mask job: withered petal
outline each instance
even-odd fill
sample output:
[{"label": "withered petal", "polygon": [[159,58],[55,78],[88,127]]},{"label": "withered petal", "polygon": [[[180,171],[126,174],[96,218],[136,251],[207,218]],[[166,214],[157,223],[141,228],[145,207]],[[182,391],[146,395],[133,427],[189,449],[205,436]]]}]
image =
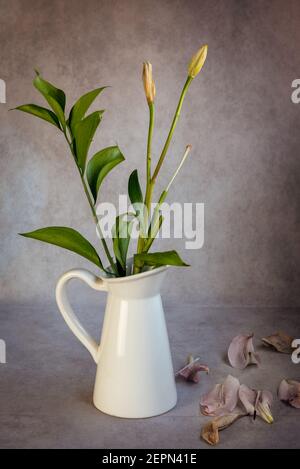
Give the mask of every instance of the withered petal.
[{"label": "withered petal", "polygon": [[250,415],[254,415],[255,407],[255,403],[257,395],[257,393],[252,389],[243,384],[242,384],[239,389],[239,398],[245,409],[246,413]]},{"label": "withered petal", "polygon": [[233,413],[217,417],[206,424],[202,428],[200,437],[210,445],[215,445],[219,443],[219,432],[225,429],[234,423],[235,421],[244,416],[244,414]]},{"label": "withered petal", "polygon": [[260,340],[267,346],[271,347],[277,351],[281,353],[291,354],[293,350],[292,346],[291,345],[293,341],[293,338],[286,334],[285,332],[280,331]]},{"label": "withered petal", "polygon": [[218,383],[213,387],[211,391],[204,395],[200,397],[200,409],[202,414],[205,415],[215,415],[215,413],[223,403],[222,398],[222,393],[223,385]]},{"label": "withered petal", "polygon": [[258,365],[260,363],[260,359],[259,355],[255,352],[253,344],[253,334],[249,335],[238,335],[234,337],[229,346],[228,351],[228,360],[232,367],[240,369],[243,369],[250,364],[254,364]]},{"label": "withered petal", "polygon": [[253,416],[258,415],[268,423],[273,423],[273,418],[270,411],[270,407],[272,403],[273,399],[272,394],[268,391],[260,391],[251,389],[245,385],[241,385],[239,391],[239,398],[244,407],[247,414]]},{"label": "withered petal", "polygon": [[280,384],[278,390],[278,396],[280,400],[288,402],[290,405],[296,408],[300,408],[300,382],[295,381],[293,380],[289,380],[283,379]]},{"label": "withered petal", "polygon": [[187,364],[182,368],[176,372],[175,376],[184,378],[187,381],[197,383],[199,382],[199,373],[200,371],[204,371],[209,374],[209,370],[208,366],[199,363],[200,358],[196,358],[196,359],[191,355],[189,355],[187,359]]},{"label": "withered petal", "polygon": [[213,446],[219,443],[219,434],[218,429],[212,420],[202,427],[201,432],[201,438],[209,444]]},{"label": "withered petal", "polygon": [[224,415],[232,412],[236,408],[238,400],[238,392],[240,384],[238,379],[230,375],[228,375],[225,380],[223,384],[217,383],[210,392],[202,396],[200,400],[200,407],[201,413],[205,415],[218,416]]}]

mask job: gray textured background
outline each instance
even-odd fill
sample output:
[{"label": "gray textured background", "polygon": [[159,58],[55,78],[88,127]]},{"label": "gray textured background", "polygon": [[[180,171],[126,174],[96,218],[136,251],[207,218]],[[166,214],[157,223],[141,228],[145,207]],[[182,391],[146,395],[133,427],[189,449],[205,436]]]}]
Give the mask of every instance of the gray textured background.
[{"label": "gray textured background", "polygon": [[98,100],[98,106],[107,110],[93,146],[94,150],[118,142],[128,161],[114,171],[104,185],[105,200],[115,200],[118,190],[126,191],[128,174],[137,166],[144,176],[144,159],[147,129],[147,109],[141,83],[141,65],[144,60],[152,61],[157,89],[157,118],[154,139],[154,155],[158,155],[166,135],[190,57],[202,43],[209,43],[209,55],[202,74],[192,83],[175,137],[158,186],[166,182],[186,143],[194,145],[192,153],[169,197],[174,200],[205,203],[205,244],[201,250],[185,252],[182,240],[158,242],[157,247],[166,249],[174,245],[193,266],[187,270],[174,270],[164,287],[169,300],[187,299],[210,305],[299,305],[300,241],[300,155],[300,107],[291,102],[291,81],[300,76],[300,2],[288,0],[259,1],[163,0],[84,1],[0,0],[1,78],[7,82],[7,105],[0,104],[1,218],[1,296],[5,302],[53,300],[55,282],[61,273],[70,268],[89,264],[69,252],[18,237],[16,233],[50,225],[73,226],[95,242],[94,226],[72,161],[62,138],[53,127],[37,119],[7,109],[26,102],[43,102],[32,86],[33,68],[38,67],[45,77],[66,90],[69,105],[81,94],[100,85],[113,85]]}]

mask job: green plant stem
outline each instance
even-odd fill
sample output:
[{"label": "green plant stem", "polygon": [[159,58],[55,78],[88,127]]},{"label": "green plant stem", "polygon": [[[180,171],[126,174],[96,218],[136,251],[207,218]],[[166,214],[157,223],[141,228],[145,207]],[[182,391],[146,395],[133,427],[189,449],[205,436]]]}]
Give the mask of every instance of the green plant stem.
[{"label": "green plant stem", "polygon": [[83,176],[81,174],[81,179],[84,189],[86,195],[91,209],[94,220],[96,224],[105,253],[113,271],[113,272],[117,273],[112,256],[111,255],[106,242],[103,236],[103,235],[95,209],[85,180]]},{"label": "green plant stem", "polygon": [[164,159],[166,155],[175,129],[179,118],[183,102],[188,89],[192,79],[189,75],[183,87],[179,100],[173,119],[171,125],[170,130],[158,162],[154,171],[153,176],[148,180],[147,178],[147,187],[145,200],[145,204],[149,215],[150,210],[151,206],[153,192],[157,177],[163,163]]},{"label": "green plant stem", "polygon": [[[145,201],[146,210],[146,214],[149,218],[149,213],[151,206],[153,192],[157,177],[162,165],[168,150],[175,129],[179,118],[183,102],[188,89],[193,79],[192,77],[188,76],[182,90],[179,100],[171,125],[166,141],[159,159],[152,176],[148,180],[148,168],[151,167],[151,153],[149,159],[147,151],[147,183]],[[142,253],[145,245],[145,240],[140,235],[138,242],[137,253]],[[148,144],[147,148],[149,149],[149,134],[150,136],[150,152],[151,150],[151,144],[152,132],[153,128],[151,125],[151,109],[149,104],[150,119],[149,123]],[[139,273],[143,267],[138,267],[134,266],[134,274]],[[148,223],[148,219],[147,218],[147,222],[146,227]],[[151,245],[147,248],[149,249]]]},{"label": "green plant stem", "polygon": [[101,229],[92,198],[83,175],[78,166],[76,162],[76,157],[74,153],[73,146],[65,130],[63,132],[67,142],[69,146],[73,157],[79,172],[81,181],[87,198],[89,204],[91,209],[92,215],[96,225],[98,231],[100,235],[101,242],[110,265],[113,273],[117,274],[117,270],[115,266],[114,262],[109,250]]},{"label": "green plant stem", "polygon": [[[138,249],[137,253],[148,252],[159,230],[160,226],[160,222],[159,218],[160,218],[159,210],[167,195],[167,191],[163,191],[155,208],[154,211],[151,223],[148,230],[148,236],[145,240],[140,234],[138,245]],[[133,273],[136,274],[140,273],[143,267],[142,263],[140,266],[134,265],[133,269]],[[153,190],[153,186],[151,184],[151,190]],[[151,232],[154,235],[151,238]],[[142,246],[139,244],[142,240]],[[147,215],[148,213],[147,207],[146,209]]]},{"label": "green plant stem", "polygon": [[[144,227],[148,227],[149,213],[151,200],[152,196],[151,179],[151,170],[152,148],[152,140],[154,124],[154,102],[148,103],[149,111],[149,123],[147,145],[146,170],[146,191],[144,203],[145,207],[144,208]],[[140,234],[138,241],[137,252],[139,253],[143,251],[144,237]]]},{"label": "green plant stem", "polygon": [[148,187],[151,181],[151,161],[152,145],[152,141],[154,122],[154,105],[153,103],[149,103],[149,127],[148,131],[147,150],[147,165],[146,169],[147,173],[147,187]]},{"label": "green plant stem", "polygon": [[189,75],[183,87],[179,100],[173,119],[170,130],[168,135],[164,146],[158,162],[154,171],[153,175],[151,179],[151,184],[153,184],[154,185],[158,174],[160,170],[167,152],[180,115],[181,110],[184,99],[192,79]]},{"label": "green plant stem", "polygon": [[153,215],[151,223],[149,227],[148,233],[148,237],[144,244],[144,252],[148,252],[153,242],[154,238],[155,238],[160,227],[160,215],[159,211],[162,204],[165,200],[168,194],[168,191],[164,190],[161,194],[157,204],[156,204]]},{"label": "green plant stem", "polygon": [[161,194],[154,210],[154,211],[151,223],[149,227],[147,240],[145,240],[144,245],[144,251],[142,252],[147,252],[151,246],[156,235],[162,223],[160,220],[160,215],[159,211],[162,204],[165,200],[171,187],[173,183],[184,163],[191,149],[191,145],[187,145],[185,151],[181,160],[178,166],[170,180],[165,190]]}]

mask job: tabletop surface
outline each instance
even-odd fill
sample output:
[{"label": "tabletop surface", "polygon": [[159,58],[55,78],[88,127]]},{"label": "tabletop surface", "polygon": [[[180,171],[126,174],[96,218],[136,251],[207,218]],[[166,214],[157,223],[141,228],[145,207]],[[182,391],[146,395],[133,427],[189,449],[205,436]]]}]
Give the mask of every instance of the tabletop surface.
[{"label": "tabletop surface", "polygon": [[[97,410],[92,403],[92,395],[95,367],[91,357],[68,329],[58,312],[56,305],[2,305],[0,313],[0,338],[6,341],[7,364],[0,364],[0,448],[212,448],[199,439],[201,426],[210,419],[199,413],[199,400],[201,395],[211,389],[213,385],[223,381],[228,374],[238,377],[240,382],[257,389],[268,389],[273,393],[274,401],[272,408],[274,423],[270,426],[260,419],[243,418],[221,433],[218,448],[300,448],[300,411],[279,401],[276,394],[279,382],[284,378],[300,380],[300,365],[293,364],[290,356],[272,351],[263,345],[260,339],[281,329],[294,337],[300,338],[300,309],[249,307],[202,307],[196,304],[173,305],[166,303],[165,310],[175,371],[183,365],[188,354],[200,357],[202,362],[210,367],[209,375],[202,373],[198,384],[177,381],[178,403],[176,407],[164,415],[146,419],[122,419],[106,415]],[[253,366],[241,371],[231,368],[226,357],[226,351],[231,340],[236,334],[253,332],[256,349],[260,354],[262,363],[259,367]],[[97,331],[100,336],[103,305],[89,304],[78,307],[78,315],[90,331]]]}]

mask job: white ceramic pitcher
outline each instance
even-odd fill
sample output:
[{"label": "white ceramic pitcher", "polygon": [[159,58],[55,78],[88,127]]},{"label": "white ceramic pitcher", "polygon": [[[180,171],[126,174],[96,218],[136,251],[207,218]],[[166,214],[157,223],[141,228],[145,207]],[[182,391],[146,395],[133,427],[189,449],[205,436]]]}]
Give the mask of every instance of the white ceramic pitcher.
[{"label": "white ceramic pitcher", "polygon": [[[168,411],[176,405],[177,397],[168,337],[160,293],[160,288],[168,267],[160,267],[140,274],[119,278],[112,278],[98,277],[84,269],[78,269],[67,272],[59,279],[56,289],[56,298],[59,309],[69,327],[91,354],[97,365],[97,371],[93,397],[94,405],[100,410],[111,415],[128,418],[143,418],[158,415]],[[66,286],[69,281],[75,278],[80,279],[96,290],[108,292],[107,302],[100,344],[99,346],[78,321],[67,298]]]}]

